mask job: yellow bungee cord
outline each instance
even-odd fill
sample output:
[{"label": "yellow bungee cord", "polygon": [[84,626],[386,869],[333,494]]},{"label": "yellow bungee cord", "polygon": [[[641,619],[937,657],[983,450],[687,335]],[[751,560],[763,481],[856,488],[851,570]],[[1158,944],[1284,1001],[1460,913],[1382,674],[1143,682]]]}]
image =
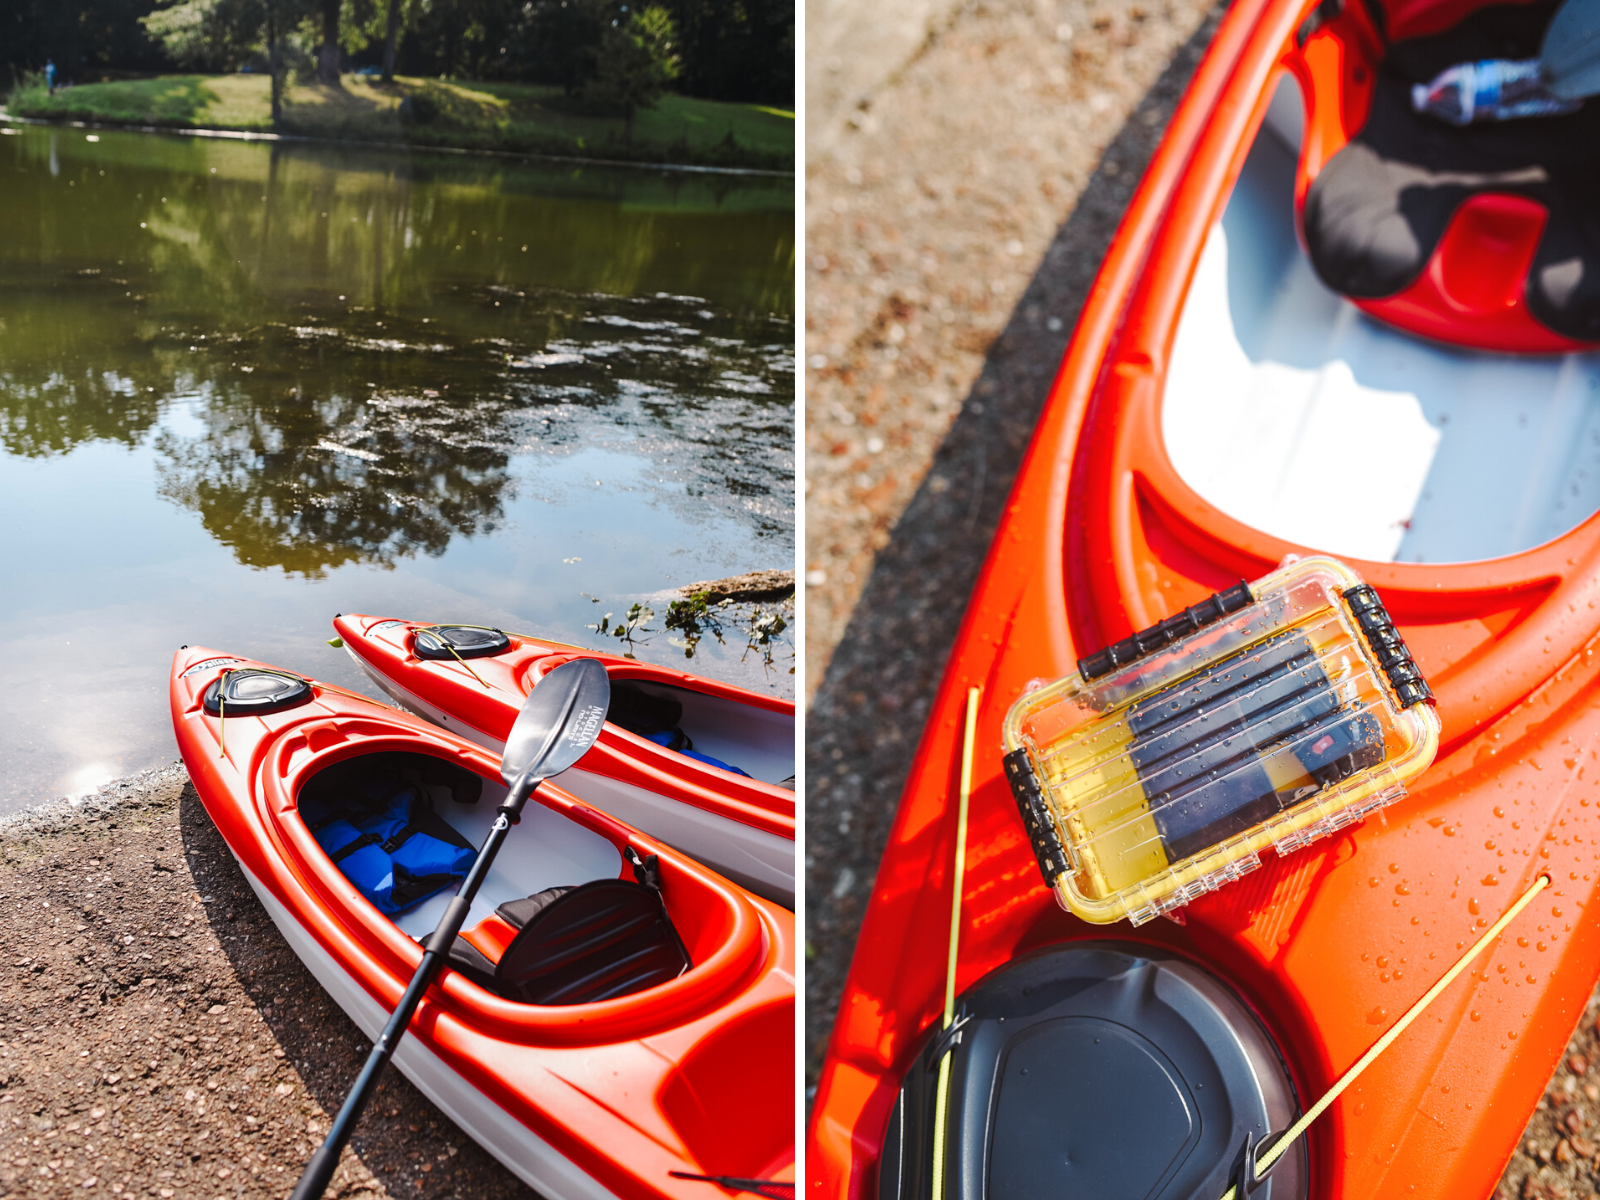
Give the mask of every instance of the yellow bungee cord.
[{"label": "yellow bungee cord", "polygon": [[[449,651],[459,664],[463,666],[476,681],[487,690],[489,686],[477,674],[459,654],[453,644],[443,636],[436,632],[444,626],[433,626],[416,628],[417,633],[429,632],[435,634],[435,639]],[[471,628],[490,629],[495,632],[504,632],[483,626],[453,626],[457,628]]]},{"label": "yellow bungee cord", "polygon": [[[1551,882],[1548,874],[1541,874],[1523,894],[1401,1018],[1297,1121],[1257,1160],[1255,1175],[1259,1181],[1273,1165],[1332,1103],[1455,979],[1523,910]],[[1236,1196],[1237,1186],[1230,1186],[1219,1200],[1241,1200]]]},{"label": "yellow bungee cord", "polygon": [[[980,689],[972,687],[968,689],[960,778],[953,890],[943,1016],[941,1029],[948,1030],[954,1021],[956,975],[972,766]],[[932,1200],[944,1200],[944,1146],[947,1126],[952,1045],[946,1048],[940,1060],[935,1103],[932,1172]]]}]

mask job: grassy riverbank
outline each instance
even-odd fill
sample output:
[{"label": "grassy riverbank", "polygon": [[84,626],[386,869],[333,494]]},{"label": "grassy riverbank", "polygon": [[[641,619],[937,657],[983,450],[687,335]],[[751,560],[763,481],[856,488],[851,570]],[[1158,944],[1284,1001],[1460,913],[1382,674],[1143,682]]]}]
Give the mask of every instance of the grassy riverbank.
[{"label": "grassy riverbank", "polygon": [[374,78],[346,75],[339,89],[315,84],[287,87],[282,119],[274,125],[270,112],[269,80],[261,75],[175,75],[148,79],[80,85],[49,95],[41,88],[19,88],[10,95],[8,110],[16,116],[102,123],[283,133],[345,140],[576,156],[616,160],[784,170],[794,169],[794,115],[762,106],[722,103],[667,94],[656,107],[636,113],[630,137],[621,118],[596,116],[576,110],[557,88],[518,84],[458,82],[401,77],[388,86]]}]

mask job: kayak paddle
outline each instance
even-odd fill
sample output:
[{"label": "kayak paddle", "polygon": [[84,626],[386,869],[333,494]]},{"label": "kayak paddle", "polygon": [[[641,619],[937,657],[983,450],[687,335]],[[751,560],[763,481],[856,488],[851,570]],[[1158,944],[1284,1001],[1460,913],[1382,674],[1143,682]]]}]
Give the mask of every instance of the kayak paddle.
[{"label": "kayak paddle", "polygon": [[526,699],[505,744],[500,774],[510,789],[473,866],[425,946],[423,957],[323,1142],[311,1158],[290,1200],[314,1200],[321,1196],[377,1082],[424,994],[443,966],[477,893],[512,825],[517,822],[527,800],[542,782],[573,765],[590,749],[600,733],[610,698],[609,679],[603,667],[593,659],[573,659],[543,677]]}]

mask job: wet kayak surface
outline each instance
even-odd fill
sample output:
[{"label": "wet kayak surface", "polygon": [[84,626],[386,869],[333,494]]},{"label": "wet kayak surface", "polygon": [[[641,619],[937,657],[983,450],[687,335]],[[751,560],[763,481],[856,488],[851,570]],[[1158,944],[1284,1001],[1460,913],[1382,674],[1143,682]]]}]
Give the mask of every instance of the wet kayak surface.
[{"label": "wet kayak surface", "polygon": [[[721,639],[664,628],[668,588],[790,562],[794,555],[793,181],[50,128],[10,127],[0,141],[0,309],[0,588],[7,624],[7,686],[0,695],[0,812],[168,761],[175,753],[160,683],[178,644],[222,644],[366,692],[349,658],[325,646],[334,613],[349,610],[485,623],[683,667],[778,695],[793,696],[793,641],[747,606],[725,612]],[[644,606],[626,638],[613,636],[636,602]]]}]

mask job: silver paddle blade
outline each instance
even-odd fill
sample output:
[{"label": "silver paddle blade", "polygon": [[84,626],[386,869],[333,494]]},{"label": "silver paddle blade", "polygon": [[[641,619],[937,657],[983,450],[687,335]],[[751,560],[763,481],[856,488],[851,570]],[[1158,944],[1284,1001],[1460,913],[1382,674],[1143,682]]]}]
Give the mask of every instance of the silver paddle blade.
[{"label": "silver paddle blade", "polygon": [[1567,0],[1556,13],[1546,31],[1541,53],[1541,73],[1550,92],[1561,99],[1577,99],[1600,93],[1600,0]]},{"label": "silver paddle blade", "polygon": [[509,786],[525,776],[532,781],[552,777],[574,764],[589,750],[599,735],[609,705],[610,693],[609,679],[603,666],[593,659],[576,659],[563,664],[543,677],[528,696],[507,739],[502,761],[502,777]]}]

